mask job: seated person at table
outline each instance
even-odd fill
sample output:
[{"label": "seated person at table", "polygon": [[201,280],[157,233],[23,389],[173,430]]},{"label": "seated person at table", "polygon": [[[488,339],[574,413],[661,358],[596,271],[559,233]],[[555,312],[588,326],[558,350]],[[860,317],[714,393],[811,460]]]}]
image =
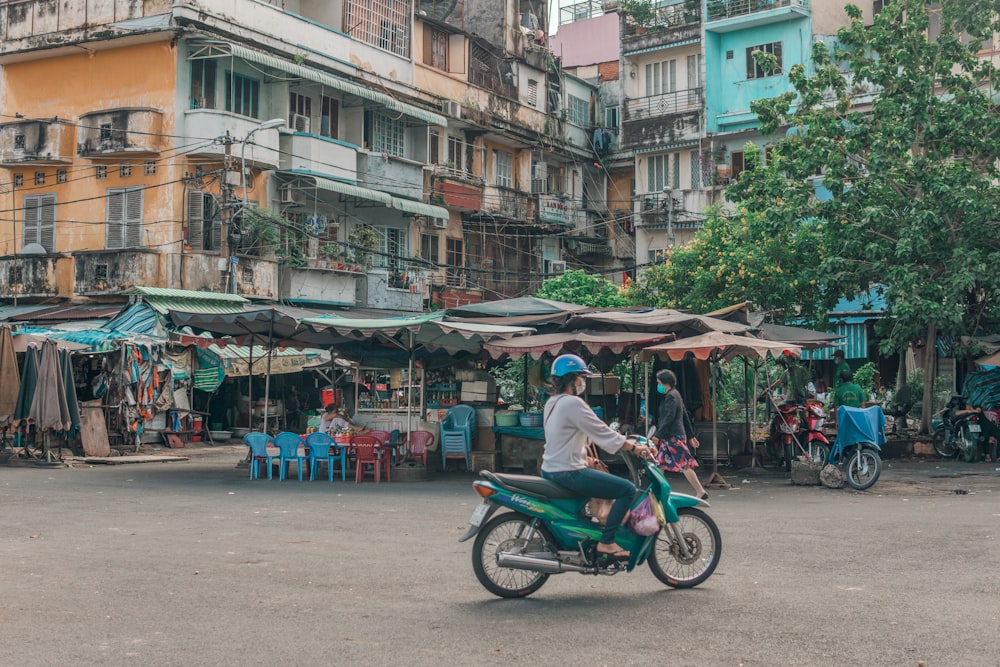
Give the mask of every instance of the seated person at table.
[{"label": "seated person at table", "polygon": [[359,434],[369,431],[367,427],[358,425],[351,421],[343,410],[336,408],[333,404],[326,406],[326,413],[323,415],[320,426],[320,432],[327,433],[335,433],[350,429],[355,434]]},{"label": "seated person at table", "polygon": [[348,420],[341,416],[340,412],[333,403],[326,406],[326,407],[321,419],[319,431],[323,433],[327,433],[333,431],[340,431],[346,429],[350,425]]}]

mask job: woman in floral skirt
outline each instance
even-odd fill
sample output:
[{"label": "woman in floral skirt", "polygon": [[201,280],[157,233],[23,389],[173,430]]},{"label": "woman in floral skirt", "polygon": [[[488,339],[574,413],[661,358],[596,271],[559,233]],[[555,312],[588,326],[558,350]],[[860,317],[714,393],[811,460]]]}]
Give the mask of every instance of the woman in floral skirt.
[{"label": "woman in floral skirt", "polygon": [[700,443],[696,437],[688,438],[685,423],[690,427],[682,397],[676,389],[677,380],[675,374],[670,370],[662,370],[657,375],[657,390],[663,397],[659,406],[657,426],[652,438],[653,443],[657,446],[657,461],[661,469],[668,472],[681,472],[694,489],[697,497],[707,500],[708,496],[694,469],[699,465],[689,450],[688,443],[696,449]]}]

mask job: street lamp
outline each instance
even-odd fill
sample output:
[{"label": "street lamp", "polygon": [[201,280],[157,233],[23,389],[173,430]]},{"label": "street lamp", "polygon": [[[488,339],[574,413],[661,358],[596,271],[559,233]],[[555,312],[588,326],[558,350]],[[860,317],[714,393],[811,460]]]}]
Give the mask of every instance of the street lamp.
[{"label": "street lamp", "polygon": [[[243,187],[243,198],[239,209],[241,214],[246,205],[248,194],[246,159],[245,155],[246,151],[246,146],[256,132],[263,130],[280,128],[286,124],[284,118],[274,118],[263,122],[249,132],[241,143],[241,176]],[[232,259],[230,259],[229,272],[229,277],[227,281],[227,293],[236,293],[236,288],[235,271],[233,270]],[[231,239],[227,239],[230,245],[230,255],[235,255],[235,245]],[[230,237],[234,236],[231,228],[228,233]],[[242,230],[240,230],[240,236],[242,236]]]}]

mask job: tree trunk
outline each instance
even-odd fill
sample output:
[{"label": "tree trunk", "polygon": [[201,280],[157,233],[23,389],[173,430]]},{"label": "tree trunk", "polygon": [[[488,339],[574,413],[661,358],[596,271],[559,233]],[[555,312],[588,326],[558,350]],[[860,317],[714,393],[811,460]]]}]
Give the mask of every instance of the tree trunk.
[{"label": "tree trunk", "polygon": [[907,346],[900,350],[899,355],[899,361],[895,386],[895,396],[899,396],[899,392],[904,388],[907,382],[907,367],[906,358],[909,347]]},{"label": "tree trunk", "polygon": [[923,434],[932,434],[931,421],[933,406],[933,388],[936,377],[937,356],[936,351],[936,340],[937,336],[936,325],[932,323],[928,325],[925,346],[922,410],[920,427],[918,433]]}]

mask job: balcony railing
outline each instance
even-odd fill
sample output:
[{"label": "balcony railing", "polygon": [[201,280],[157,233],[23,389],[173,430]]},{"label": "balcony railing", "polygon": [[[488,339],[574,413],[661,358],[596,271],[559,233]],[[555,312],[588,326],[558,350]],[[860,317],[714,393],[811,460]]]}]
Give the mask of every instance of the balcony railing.
[{"label": "balcony railing", "polygon": [[702,87],[627,100],[625,120],[640,120],[660,117],[683,112],[700,109],[704,103],[704,92]]},{"label": "balcony railing", "polygon": [[707,7],[708,11],[708,21],[714,21],[782,8],[793,7],[809,9],[809,0],[709,0]]},{"label": "balcony railing", "polygon": [[642,26],[630,22],[626,24],[625,31],[626,36],[641,34],[646,31],[650,31],[662,28],[671,28],[698,23],[700,19],[700,10],[696,9],[689,10],[684,7],[684,3],[664,6],[652,9],[653,13],[652,20],[644,22]]}]

